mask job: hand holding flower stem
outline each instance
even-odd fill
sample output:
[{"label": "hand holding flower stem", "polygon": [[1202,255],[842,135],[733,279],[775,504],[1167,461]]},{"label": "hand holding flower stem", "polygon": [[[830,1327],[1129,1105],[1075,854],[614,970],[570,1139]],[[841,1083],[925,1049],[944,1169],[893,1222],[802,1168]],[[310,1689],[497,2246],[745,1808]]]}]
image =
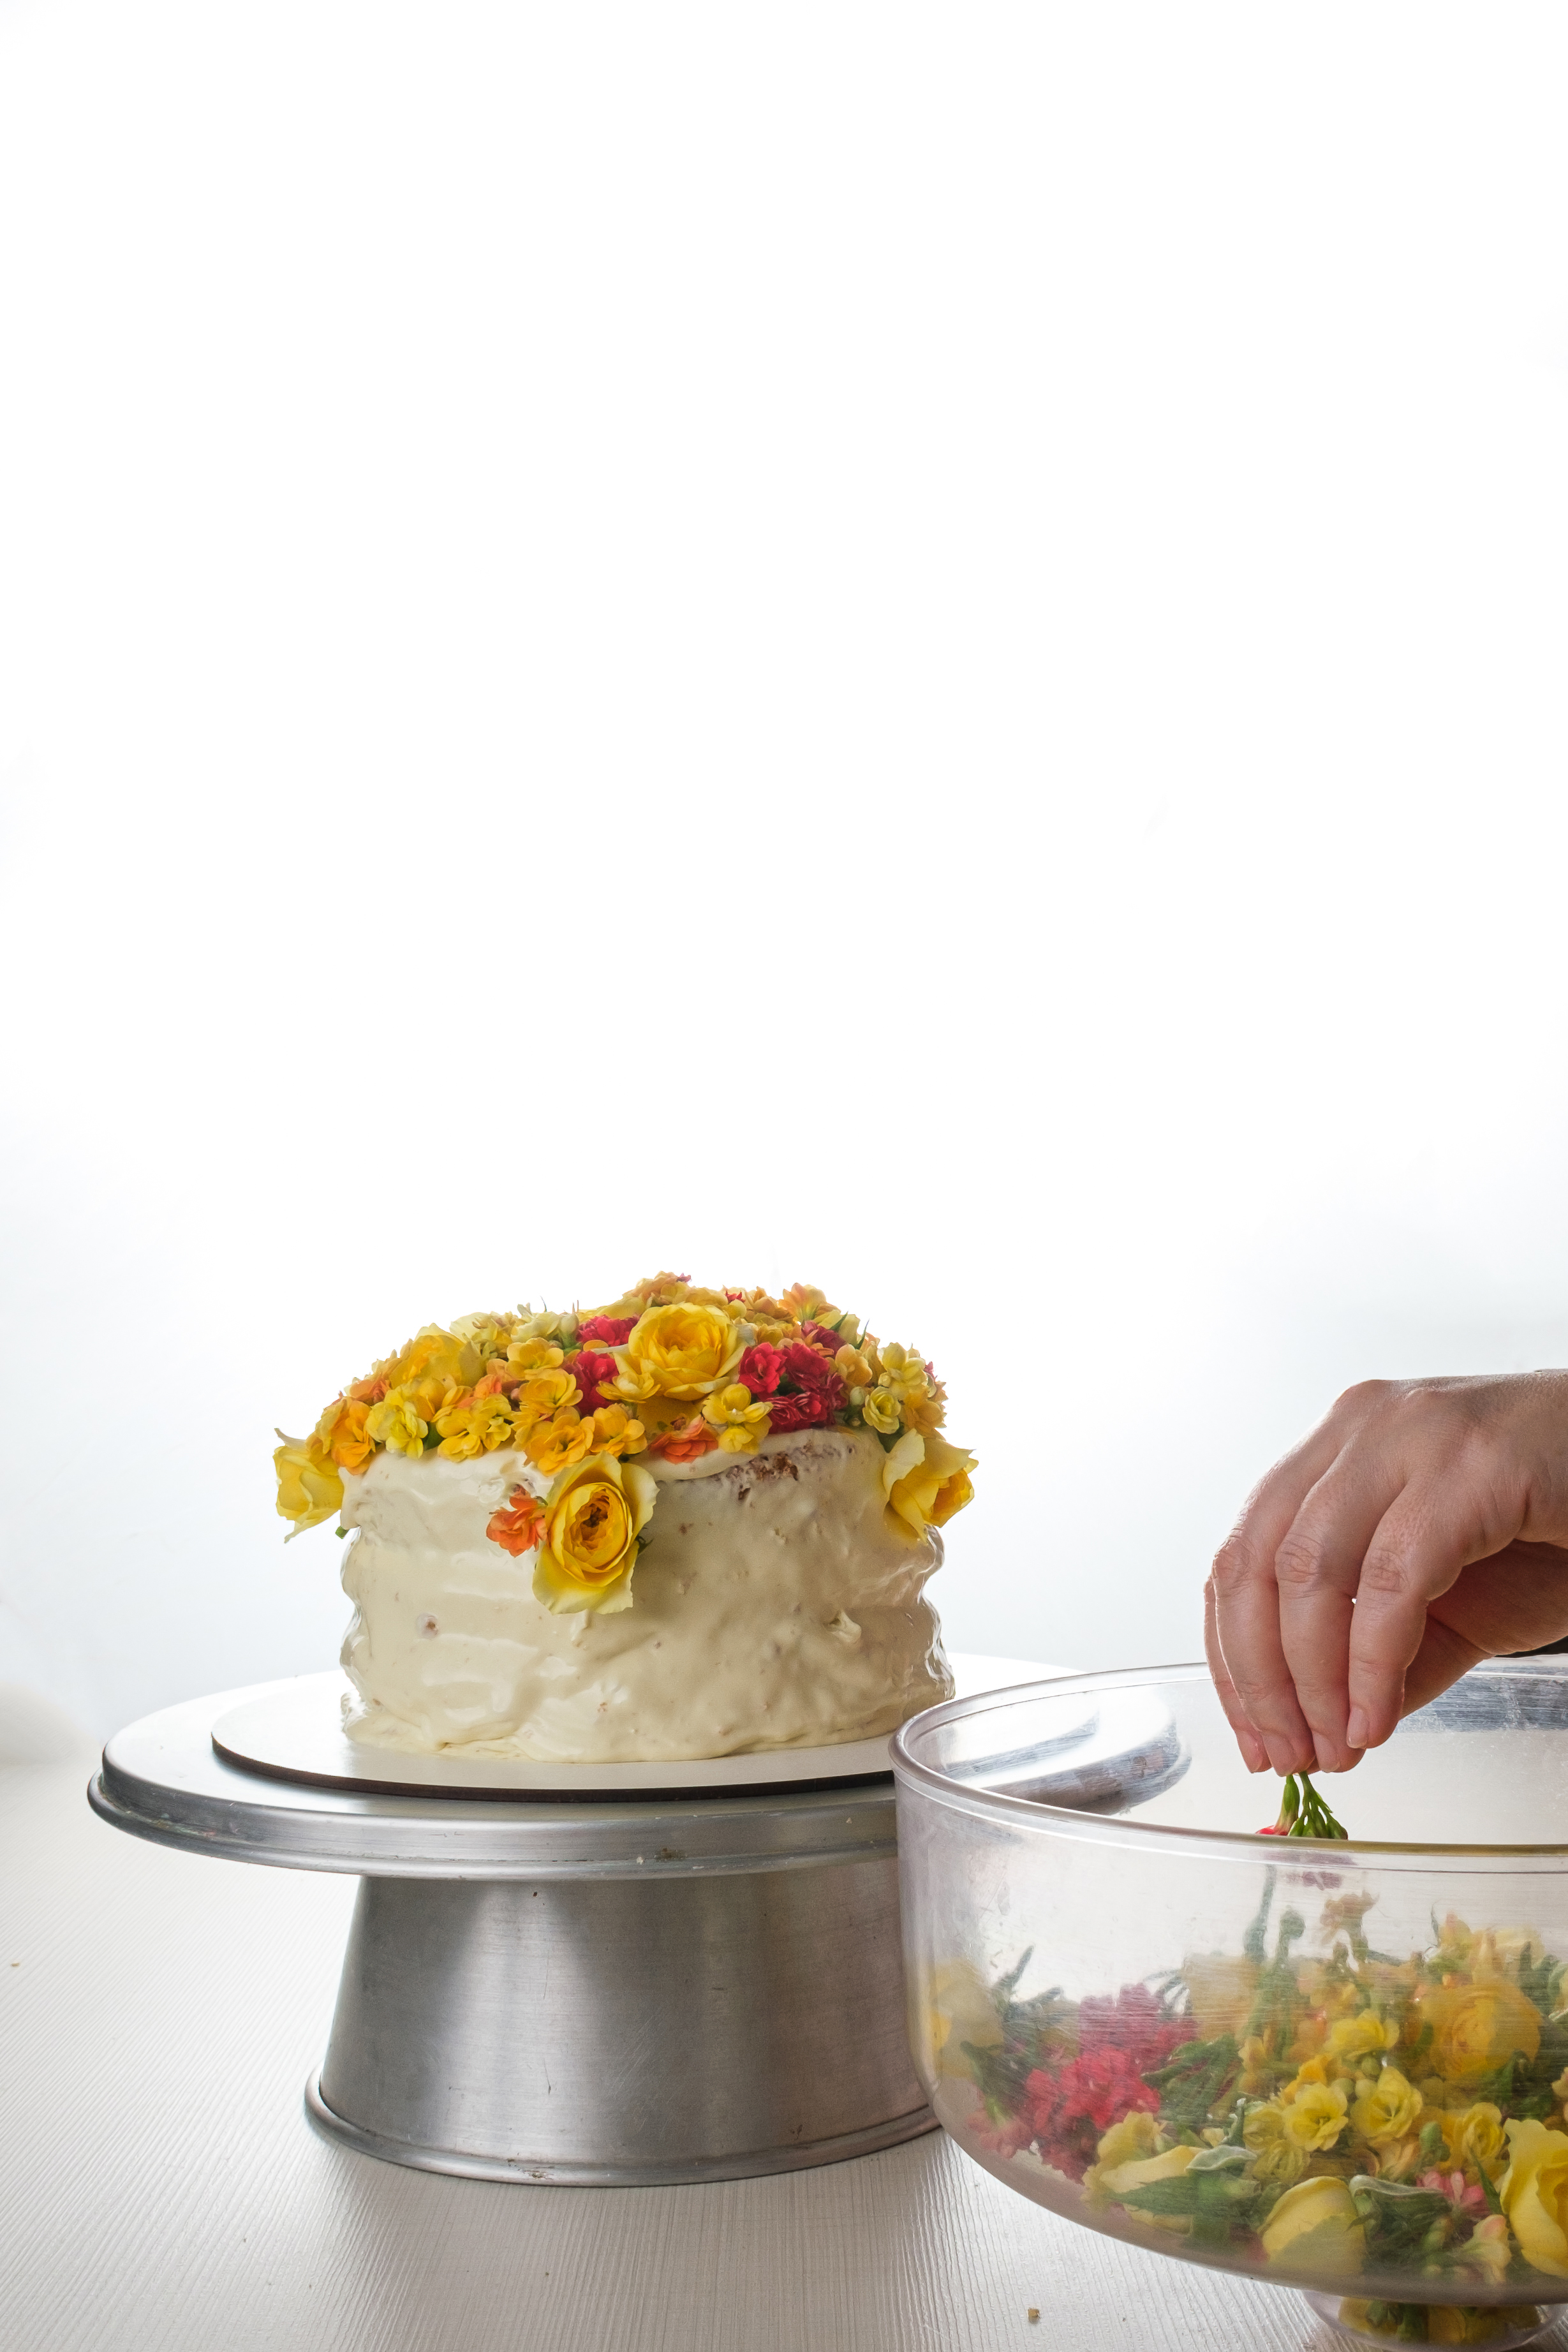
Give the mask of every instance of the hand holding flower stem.
[{"label": "hand holding flower stem", "polygon": [[1275,1822],[1265,1826],[1258,1833],[1262,1835],[1344,1840],[1349,1836],[1315,1788],[1308,1772],[1285,1778],[1279,1815]]}]

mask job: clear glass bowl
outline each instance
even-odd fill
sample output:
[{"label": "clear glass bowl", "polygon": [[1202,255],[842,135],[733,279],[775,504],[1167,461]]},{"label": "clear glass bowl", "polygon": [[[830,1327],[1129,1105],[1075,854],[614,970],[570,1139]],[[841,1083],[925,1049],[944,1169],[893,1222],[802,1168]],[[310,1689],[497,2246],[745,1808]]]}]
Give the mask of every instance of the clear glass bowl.
[{"label": "clear glass bowl", "polygon": [[1085,2226],[1177,2258],[1330,2294],[1342,2325],[1408,2340],[1521,2342],[1540,2305],[1568,2295],[1568,1660],[1495,1661],[1406,1720],[1390,1743],[1324,1790],[1352,1835],[1348,1843],[1258,1837],[1280,1784],[1246,1773],[1203,1666],[1076,1676],[952,1702],[911,1720],[893,1741],[912,2052],[939,2120],[970,2156],[1010,2187]]}]

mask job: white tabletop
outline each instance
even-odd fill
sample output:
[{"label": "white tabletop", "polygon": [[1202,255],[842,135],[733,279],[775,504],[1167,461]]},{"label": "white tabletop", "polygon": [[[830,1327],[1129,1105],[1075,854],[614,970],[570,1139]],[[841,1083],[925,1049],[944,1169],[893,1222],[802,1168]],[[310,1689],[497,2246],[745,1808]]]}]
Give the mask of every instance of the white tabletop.
[{"label": "white tabletop", "polygon": [[188,1857],[114,1832],[88,1811],[83,1763],[0,1770],[0,2340],[6,2352],[1106,2352],[1185,2345],[1288,2352],[1332,2343],[1295,2294],[1170,2263],[1062,2223],[984,2176],[939,2134],[850,2164],[753,2181],[637,2190],[538,2189],[466,2182],[374,2162],[320,2139],[306,2124],[301,2088],[325,2042],[355,1881]]}]

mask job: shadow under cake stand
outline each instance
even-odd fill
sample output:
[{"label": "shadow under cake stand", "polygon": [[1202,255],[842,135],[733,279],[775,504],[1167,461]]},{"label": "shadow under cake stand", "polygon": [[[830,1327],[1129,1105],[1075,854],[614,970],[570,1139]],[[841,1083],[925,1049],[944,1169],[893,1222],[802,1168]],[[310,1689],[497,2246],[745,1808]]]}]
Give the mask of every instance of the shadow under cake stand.
[{"label": "shadow under cake stand", "polygon": [[[348,1742],[340,1727],[343,1677],[335,1672],[210,1696],[147,1717],[110,1740],[89,1801],[114,1827],[193,1853],[361,1876],[328,2051],[305,2095],[315,2125],[366,2155],[491,2181],[625,2186],[749,2177],[833,2162],[894,2145],[935,2127],[906,2047],[893,1789],[886,1739],[683,1764],[553,1767],[510,1760],[404,1756]],[[1040,1665],[971,1656],[953,1661],[963,1695],[1051,1675]]]}]

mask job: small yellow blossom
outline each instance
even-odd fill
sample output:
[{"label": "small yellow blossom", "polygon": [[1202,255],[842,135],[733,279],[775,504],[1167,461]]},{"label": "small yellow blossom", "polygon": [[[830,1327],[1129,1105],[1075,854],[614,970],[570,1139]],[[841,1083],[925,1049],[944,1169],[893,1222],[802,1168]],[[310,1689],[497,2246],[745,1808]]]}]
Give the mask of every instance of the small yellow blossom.
[{"label": "small yellow blossom", "polygon": [[702,1410],[705,1420],[719,1432],[720,1447],[735,1452],[752,1453],[769,1427],[769,1406],[765,1400],[753,1400],[751,1391],[740,1383],[733,1383],[705,1400]]},{"label": "small yellow blossom", "polygon": [[1256,2155],[1255,2176],[1261,2180],[1289,2187],[1300,2178],[1308,2163],[1308,2150],[1285,2131],[1285,2110],[1275,2101],[1249,2108],[1243,2125],[1244,2145]]},{"label": "small yellow blossom", "polygon": [[641,1422],[631,1417],[624,1406],[597,1407],[593,1415],[593,1449],[595,1453],[617,1458],[642,1451],[647,1442],[647,1433]]},{"label": "small yellow blossom", "polygon": [[529,1433],[524,1448],[528,1460],[545,1475],[553,1477],[566,1468],[584,1460],[590,1454],[594,1434],[593,1419],[583,1419],[573,1407],[563,1406],[547,1421],[539,1421]]},{"label": "small yellow blossom", "polygon": [[1112,2168],[1126,2163],[1144,2160],[1161,2152],[1161,2137],[1155,2116],[1140,2108],[1131,2112],[1109,2129],[1097,2143],[1097,2160],[1100,2165]]},{"label": "small yellow blossom", "polygon": [[1361,2137],[1377,2148],[1406,2139],[1416,2128],[1423,2114],[1423,2095],[1397,2068],[1385,2064],[1376,2081],[1359,2096],[1351,2110],[1352,2127]]},{"label": "small yellow blossom", "polygon": [[506,1350],[510,1377],[523,1380],[533,1374],[560,1367],[563,1360],[563,1351],[559,1345],[542,1337],[534,1337],[523,1339],[513,1339]]},{"label": "small yellow blossom", "polygon": [[1400,2039],[1400,2028],[1368,2010],[1352,2016],[1337,2019],[1328,2029],[1325,2048],[1332,2071],[1342,2064],[1348,2071],[1353,2071],[1360,2059],[1396,2048]]},{"label": "small yellow blossom", "polygon": [[365,1425],[369,1436],[389,1450],[416,1457],[422,1454],[429,1423],[416,1410],[409,1389],[395,1387],[381,1402],[369,1410]]},{"label": "small yellow blossom", "polygon": [[842,1310],[831,1306],[821,1290],[796,1283],[785,1289],[780,1303],[798,1324],[812,1321],[831,1328],[840,1322]]},{"label": "small yellow blossom", "polygon": [[1507,2147],[1500,2110],[1491,2102],[1479,2102],[1463,2109],[1447,2111],[1439,2116],[1450,2165],[1495,2179],[1507,2158]]},{"label": "small yellow blossom", "polygon": [[514,1409],[519,1436],[525,1440],[539,1424],[550,1422],[563,1410],[576,1411],[580,1395],[574,1374],[563,1369],[548,1369],[529,1378],[518,1391]]},{"label": "small yellow blossom", "polygon": [[900,1401],[891,1390],[879,1386],[866,1391],[861,1407],[862,1415],[868,1425],[881,1434],[892,1434],[900,1427],[901,1412]]},{"label": "small yellow blossom", "polygon": [[869,1388],[873,1382],[872,1368],[864,1353],[851,1346],[842,1346],[835,1352],[835,1365],[847,1388]]},{"label": "small yellow blossom", "polygon": [[1283,2095],[1282,2126],[1285,2136],[1298,2147],[1308,2152],[1331,2149],[1342,2133],[1348,2102],[1343,2089],[1337,2084],[1300,2082],[1300,2078]]},{"label": "small yellow blossom", "polygon": [[489,1394],[438,1414],[435,1424],[441,1440],[437,1451],[448,1459],[468,1460],[510,1444],[515,1430],[514,1417],[503,1395]]}]

